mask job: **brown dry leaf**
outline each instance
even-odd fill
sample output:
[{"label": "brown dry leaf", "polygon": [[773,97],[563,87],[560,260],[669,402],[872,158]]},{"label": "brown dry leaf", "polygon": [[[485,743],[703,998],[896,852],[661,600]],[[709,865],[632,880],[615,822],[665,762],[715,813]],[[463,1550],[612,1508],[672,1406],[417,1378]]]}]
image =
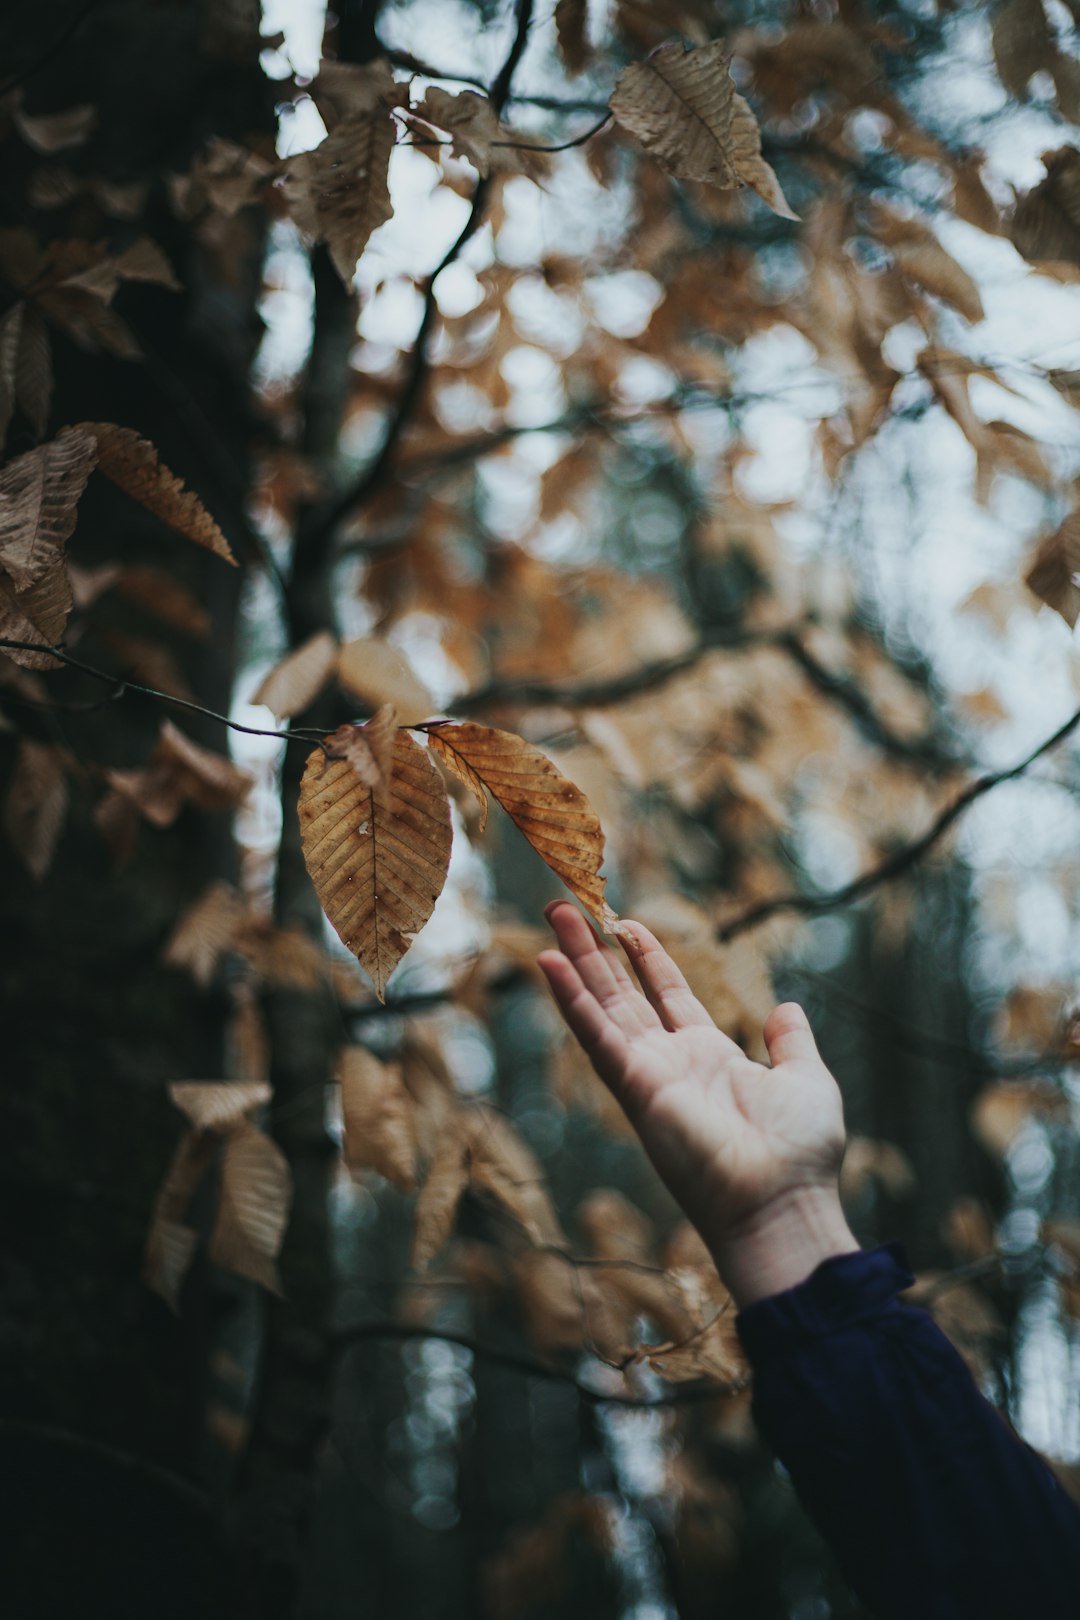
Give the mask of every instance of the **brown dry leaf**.
[{"label": "brown dry leaf", "polygon": [[984,317],[984,310],[977,285],[967,271],[949,254],[929,227],[917,219],[907,219],[879,202],[872,211],[872,220],[876,236],[888,249],[901,272],[927,291],[947,302],[970,322],[980,322]]},{"label": "brown dry leaf", "polygon": [[344,1152],[346,1163],[353,1169],[372,1168],[404,1192],[416,1191],[416,1135],[412,1100],[403,1083],[401,1064],[385,1064],[361,1046],[343,1049],[338,1068],[345,1133]]},{"label": "brown dry leaf", "polygon": [[156,447],[133,430],[114,423],[79,423],[80,429],[97,440],[98,468],[124,492],[172,528],[235,566],[237,561],[222,531],[194,493],[160,461]]},{"label": "brown dry leaf", "polygon": [[196,638],[205,638],[212,627],[210,615],[194,593],[173,576],[153,567],[134,566],[115,571],[108,580],[106,588],[114,583],[124,596],[178,631]]},{"label": "brown dry leaf", "polygon": [[851,1135],[848,1140],[840,1175],[840,1191],[843,1199],[852,1200],[860,1196],[872,1181],[878,1183],[894,1200],[911,1197],[916,1185],[915,1173],[907,1157],[895,1144],[882,1140]]},{"label": "brown dry leaf", "polygon": [[186,801],[206,810],[223,810],[235,807],[245,798],[251,786],[251,778],[226,758],[196,744],[169,721],[164,721],[154,752],[147,767],[105,771],[105,778],[115,795],[127,800],[153,825],[162,828],[174,823]]},{"label": "brown dry leaf", "polygon": [[197,1246],[197,1232],[183,1222],[192,1198],[217,1150],[215,1140],[204,1131],[190,1130],[181,1139],[158,1193],[148,1232],[143,1269],[143,1281],[164,1299],[174,1312],[178,1311],[179,1292]]},{"label": "brown dry leaf", "polygon": [[264,705],[280,720],[303,713],[324,689],[334,670],[338,653],[337,639],[328,631],[320,631],[289,653],[273,667],[260,684],[251,698],[252,703]]},{"label": "brown dry leaf", "polygon": [[292,1198],[292,1180],[288,1162],[278,1145],[254,1126],[242,1125],[227,1137],[223,1156],[221,1188],[218,1211],[210,1246],[210,1258],[225,1269],[253,1280],[274,1293],[282,1293],[276,1262],[283,1241]]},{"label": "brown dry leaf", "polygon": [[67,774],[62,753],[55,747],[23,737],[19,743],[17,756],[4,805],[3,819],[5,832],[22,863],[36,880],[41,881],[51,866],[66,813],[68,801]]},{"label": "brown dry leaf", "polygon": [[558,51],[568,76],[576,78],[588,65],[594,54],[587,33],[588,12],[588,0],[558,0],[554,13]]},{"label": "brown dry leaf", "polygon": [[361,785],[371,788],[377,800],[384,806],[388,801],[397,731],[397,713],[392,704],[384,704],[377,709],[371,720],[362,726],[346,722],[326,739],[327,758],[347,761]]},{"label": "brown dry leaf", "polygon": [[211,1130],[227,1134],[249,1122],[248,1117],[254,1109],[270,1101],[272,1094],[270,1086],[260,1081],[181,1081],[170,1083],[167,1089],[171,1100],[196,1130]]},{"label": "brown dry leaf", "polygon": [[536,1249],[523,1252],[514,1260],[513,1277],[529,1336],[540,1350],[552,1355],[589,1349],[609,1364],[620,1364],[630,1352],[636,1339],[634,1315],[612,1273],[576,1267],[570,1259],[546,1250]]},{"label": "brown dry leaf", "polygon": [[95,256],[94,261],[67,274],[57,283],[58,291],[87,293],[107,305],[123,281],[138,281],[162,286],[172,290],[180,290],[180,284],[160,247],[148,238],[141,238],[116,256]]},{"label": "brown dry leaf", "polygon": [[513,820],[535,850],[591,914],[599,926],[610,932],[621,932],[621,924],[604,899],[605,880],[599,871],[604,855],[604,835],[599,821],[582,792],[563,776],[540,749],[511,733],[473,723],[437,723],[426,730],[437,757],[485,803],[488,791]]},{"label": "brown dry leaf", "polygon": [[304,991],[318,991],[324,987],[332,963],[323,948],[309,935],[299,921],[279,929],[265,918],[249,918],[237,942],[238,948],[248,961],[256,978],[265,984]]},{"label": "brown dry leaf", "polygon": [[1002,234],[1003,226],[1000,210],[987,189],[981,174],[983,159],[981,154],[976,153],[967,157],[953,160],[953,208],[957,217],[989,234]]},{"label": "brown dry leaf", "polygon": [[11,307],[0,321],[0,446],[4,442],[16,405],[22,411],[38,438],[44,435],[52,393],[53,383],[50,342],[44,322],[33,303],[18,302]]},{"label": "brown dry leaf", "polygon": [[359,781],[353,768],[346,760],[327,760],[320,749],[309,756],[300,791],[299,812],[305,862],[323,909],[348,949],[352,950],[373,980],[379,1000],[383,1000],[387,980],[429,917],[446,879],[452,838],[449,801],[441,779],[428,753],[402,730],[395,737],[393,773],[385,802]]},{"label": "brown dry leaf", "polygon": [[393,215],[388,185],[388,167],[395,140],[395,128],[389,105],[400,96],[388,63],[381,58],[365,69],[367,94],[354,101],[354,109],[341,119],[317,148],[286,159],[281,185],[286,204],[297,225],[315,241],[326,241],[332,261],[347,289],[351,288],[358,261],[372,233]]},{"label": "brown dry leaf", "polygon": [[77,505],[96,460],[95,440],[84,430],[67,427],[54,440],[14,459],[0,473],[0,567],[7,573],[15,592],[24,592],[61,565],[65,544],[75,528]]},{"label": "brown dry leaf", "polygon": [[524,150],[509,143],[521,139],[526,146],[534,143],[502,125],[495,109],[486,96],[471,90],[452,92],[432,85],[415,111],[416,118],[437,129],[445,131],[451,138],[453,155],[468,160],[484,179],[492,174],[516,173],[537,174],[544,168],[543,153]]},{"label": "brown dry leaf", "polygon": [[996,1246],[993,1221],[984,1203],[977,1198],[966,1196],[955,1200],[946,1213],[942,1230],[948,1246],[961,1261],[972,1261],[987,1258],[995,1252]]},{"label": "brown dry leaf", "polygon": [[403,654],[391,643],[377,636],[353,639],[340,647],[337,658],[337,679],[348,692],[374,708],[387,703],[395,705],[400,725],[411,726],[431,715],[436,709],[433,697],[416,675]]},{"label": "brown dry leaf", "polygon": [[996,11],[992,33],[992,47],[998,74],[1005,89],[1017,99],[1026,100],[1029,81],[1035,73],[1050,70],[1056,52],[1041,0],[1008,0]]},{"label": "brown dry leaf", "polygon": [[1080,511],[1073,511],[1059,527],[1040,542],[1024,577],[1025,583],[1033,593],[1062,617],[1074,629],[1080,616]]},{"label": "brown dry leaf", "polygon": [[760,132],[750,105],[737,93],[729,72],[731,53],[720,39],[698,49],[689,49],[677,40],[663,45],[644,61],[630,66],[619,75],[609,106],[615,119],[635,136],[666,171],[680,179],[703,181],[727,190],[749,184],[775,213],[792,220],[799,218],[788,205],[773,170],[761,157]]},{"label": "brown dry leaf", "polygon": [[466,1136],[451,1126],[444,1133],[429,1166],[416,1206],[410,1262],[414,1269],[424,1271],[444,1248],[453,1232],[458,1206],[468,1184],[469,1174],[469,1149]]},{"label": "brown dry leaf", "polygon": [[[33,643],[35,647],[55,646],[61,642],[72,605],[72,591],[66,570],[62,563],[23,592],[17,592],[4,575],[0,573],[0,638]],[[9,647],[4,650],[12,661],[27,669],[49,669],[61,667],[61,661],[46,651],[31,651]]]},{"label": "brown dry leaf", "polygon": [[509,1120],[485,1105],[476,1105],[465,1115],[465,1128],[469,1149],[469,1178],[471,1186],[494,1197],[520,1225],[532,1242],[541,1245],[564,1245],[566,1240],[545,1185],[542,1167]]},{"label": "brown dry leaf", "polygon": [[1043,154],[1046,176],[1039,184],[1018,199],[1009,227],[1010,240],[1025,259],[1036,267],[1067,280],[1075,279],[1076,268],[1080,266],[1080,148],[1065,146]]},{"label": "brown dry leaf", "polygon": [[983,1089],[974,1100],[970,1116],[972,1132],[988,1153],[997,1158],[1004,1158],[1025,1125],[1032,1119],[1047,1120],[1068,1118],[1067,1099],[1048,1082],[1042,1080],[999,1081]]},{"label": "brown dry leaf", "polygon": [[[741,1382],[747,1377],[748,1365],[735,1327],[736,1310],[730,1298],[721,1308],[714,1308],[702,1325],[680,1342],[640,1346],[634,1360],[646,1363],[663,1378],[671,1382],[705,1379],[727,1385]],[[692,1273],[679,1273],[675,1279],[688,1304],[697,1309],[699,1290]]]},{"label": "brown dry leaf", "polygon": [[31,148],[42,155],[47,156],[82,145],[97,125],[97,111],[92,105],[78,105],[59,112],[34,116],[26,114],[22,106],[21,92],[16,92],[13,121],[18,132]]},{"label": "brown dry leaf", "polygon": [[273,165],[255,153],[219,137],[212,137],[187,174],[168,176],[168,194],[173,210],[183,219],[192,219],[205,209],[230,217],[257,201],[274,175]]}]

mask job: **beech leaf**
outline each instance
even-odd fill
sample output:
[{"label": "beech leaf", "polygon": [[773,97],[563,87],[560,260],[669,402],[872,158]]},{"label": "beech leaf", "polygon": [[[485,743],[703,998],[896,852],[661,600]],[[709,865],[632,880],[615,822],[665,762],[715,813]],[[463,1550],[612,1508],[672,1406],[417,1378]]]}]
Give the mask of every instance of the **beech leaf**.
[{"label": "beech leaf", "polygon": [[1080,619],[1080,511],[1073,511],[1057,529],[1041,541],[1025,575],[1025,582],[1032,593],[1061,615],[1072,629]]},{"label": "beech leaf", "polygon": [[232,886],[221,880],[209,885],[180,918],[162,953],[164,965],[187,970],[199,986],[208,988],[221,956],[234,945],[245,917],[245,907],[240,895]]},{"label": "beech leaf", "polygon": [[156,447],[131,429],[113,423],[87,423],[78,425],[84,433],[92,434],[97,442],[97,465],[104,474],[128,495],[172,528],[235,566],[237,561],[222,531],[195,494],[160,461]]},{"label": "beech leaf", "polygon": [[197,1246],[197,1232],[183,1221],[195,1191],[210,1165],[216,1151],[215,1140],[204,1132],[191,1130],[180,1141],[157,1196],[149,1228],[143,1266],[143,1281],[162,1297],[174,1312],[178,1311],[179,1292]]},{"label": "beech leaf", "polygon": [[[31,642],[43,648],[61,643],[72,606],[72,589],[65,567],[61,563],[24,591],[18,593],[4,575],[0,572],[0,638]],[[33,669],[49,669],[61,667],[61,661],[46,651],[5,648],[6,655],[22,667]]]},{"label": "beech leaf", "polygon": [[276,1260],[282,1245],[292,1199],[292,1179],[287,1160],[275,1142],[253,1126],[241,1125],[227,1137],[223,1154],[221,1189],[217,1216],[210,1246],[210,1258],[221,1267],[249,1278],[278,1295],[281,1289]]},{"label": "beech leaf", "polygon": [[77,505],[96,460],[96,444],[89,433],[76,427],[62,430],[54,440],[16,458],[0,471],[0,567],[6,572],[16,592],[23,592],[61,565],[64,547],[75,526]]},{"label": "beech leaf", "polygon": [[252,696],[251,702],[268,707],[279,720],[303,713],[323,690],[333,673],[338,653],[337,640],[329,631],[320,631],[292,651],[270,670]]},{"label": "beech leaf", "polygon": [[447,768],[475,792],[485,808],[487,791],[502,806],[547,865],[556,873],[602,928],[618,933],[621,925],[604,898],[605,882],[599,871],[604,855],[604,837],[600,822],[582,791],[561,774],[540,749],[511,733],[473,723],[436,722],[425,728],[433,749]]},{"label": "beech leaf", "polygon": [[378,795],[360,781],[352,765],[345,759],[327,759],[321,749],[310,754],[300,789],[299,812],[305,863],[324,911],[348,949],[353,952],[372,979],[381,1001],[387,980],[428,918],[445,882],[451,846],[450,809],[445,787],[429,754],[402,730],[394,740],[393,769],[388,792]]},{"label": "beech leaf", "polygon": [[437,712],[434,699],[397,647],[379,636],[352,639],[340,648],[337,661],[337,679],[349,693],[374,707],[390,702],[397,709],[399,724],[411,726]]},{"label": "beech leaf", "polygon": [[320,146],[287,159],[281,187],[289,210],[297,225],[314,240],[326,242],[333,263],[347,288],[351,288],[358,261],[372,233],[393,215],[388,183],[388,164],[395,141],[395,128],[388,103],[397,93],[389,64],[382,58],[366,70],[370,90],[356,100],[358,76],[353,74],[353,108],[335,124]]},{"label": "beech leaf", "polygon": [[417,1270],[425,1270],[446,1245],[453,1231],[458,1206],[468,1183],[469,1167],[469,1151],[467,1139],[461,1132],[450,1128],[444,1135],[430,1163],[417,1203],[411,1252],[411,1266]]},{"label": "beech leaf", "polygon": [[403,1083],[401,1064],[385,1064],[362,1047],[348,1047],[340,1054],[339,1075],[345,1132],[344,1151],[346,1162],[352,1169],[368,1168],[376,1171],[405,1192],[416,1190],[416,1136],[412,1101]]},{"label": "beech leaf", "polygon": [[664,44],[643,61],[629,66],[619,76],[608,106],[617,122],[640,140],[646,151],[676,178],[702,181],[727,190],[749,184],[775,213],[792,220],[798,219],[786,200],[774,172],[761,156],[760,133],[755,116],[746,101],[737,93],[729,71],[731,52],[719,39],[695,50],[676,40]]},{"label": "beech leaf", "polygon": [[493,1196],[521,1225],[532,1242],[541,1245],[565,1245],[566,1240],[545,1185],[541,1165],[509,1121],[492,1109],[477,1104],[465,1117],[469,1146],[469,1184]]},{"label": "beech leaf", "polygon": [[325,741],[329,758],[345,760],[351,767],[358,781],[363,785],[371,788],[379,801],[386,804],[392,772],[397,723],[396,709],[390,704],[383,704],[370,721],[362,725],[346,723],[336,729]]},{"label": "beech leaf", "polygon": [[168,1087],[169,1097],[196,1129],[226,1133],[239,1127],[254,1109],[270,1100],[272,1093],[268,1083],[250,1081],[183,1081],[171,1083]]},{"label": "beech leaf", "polygon": [[20,743],[4,806],[3,818],[5,830],[14,849],[31,875],[40,882],[49,870],[66,814],[68,799],[67,775],[60,750],[25,737]]}]

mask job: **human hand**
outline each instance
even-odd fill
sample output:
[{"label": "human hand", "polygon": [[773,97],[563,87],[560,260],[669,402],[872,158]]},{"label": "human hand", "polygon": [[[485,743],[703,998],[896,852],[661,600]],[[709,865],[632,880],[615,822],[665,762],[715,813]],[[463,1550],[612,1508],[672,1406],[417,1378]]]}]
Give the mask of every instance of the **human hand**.
[{"label": "human hand", "polygon": [[638,990],[617,954],[601,943],[587,920],[567,902],[555,902],[545,910],[560,947],[537,958],[565,1020],[633,1125],[658,1173],[704,1239],[728,1288],[740,1307],[802,1281],[824,1258],[858,1249],[840,1208],[837,1181],[845,1140],[840,1092],[820,1057],[804,1013],[793,1003],[775,1008],[763,1028],[772,1067],[753,1062],[713,1022],[666,951],[643,925],[629,921],[627,953],[642,988]]}]

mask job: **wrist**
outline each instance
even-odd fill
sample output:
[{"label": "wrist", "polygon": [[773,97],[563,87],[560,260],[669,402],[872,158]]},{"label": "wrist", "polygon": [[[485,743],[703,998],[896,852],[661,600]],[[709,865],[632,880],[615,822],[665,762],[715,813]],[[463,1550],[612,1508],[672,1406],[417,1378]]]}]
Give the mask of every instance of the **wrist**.
[{"label": "wrist", "polygon": [[822,1261],[860,1249],[843,1213],[836,1184],[802,1186],[783,1191],[708,1245],[721,1277],[739,1309],[804,1282]]}]

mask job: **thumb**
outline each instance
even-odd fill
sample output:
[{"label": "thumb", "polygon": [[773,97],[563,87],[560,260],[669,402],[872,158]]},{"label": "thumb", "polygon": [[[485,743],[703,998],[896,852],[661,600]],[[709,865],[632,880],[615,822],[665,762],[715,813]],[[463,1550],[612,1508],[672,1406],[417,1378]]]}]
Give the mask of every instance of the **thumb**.
[{"label": "thumb", "polygon": [[813,1034],[804,1010],[797,1003],[784,1003],[773,1009],[765,1023],[763,1032],[770,1059],[774,1067],[789,1061],[821,1061]]}]

